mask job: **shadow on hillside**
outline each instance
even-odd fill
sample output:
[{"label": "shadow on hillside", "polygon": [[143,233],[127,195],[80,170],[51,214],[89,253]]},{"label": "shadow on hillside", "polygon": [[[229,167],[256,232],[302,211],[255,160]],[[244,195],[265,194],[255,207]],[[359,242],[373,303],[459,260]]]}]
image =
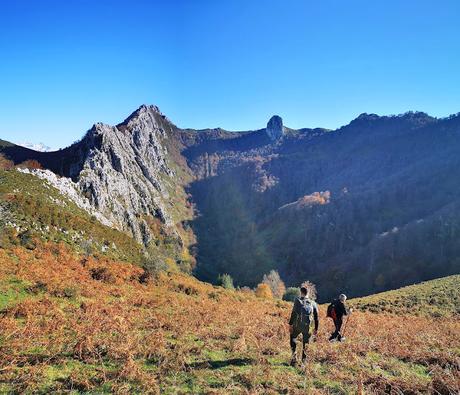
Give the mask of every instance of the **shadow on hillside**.
[{"label": "shadow on hillside", "polygon": [[215,361],[211,360],[206,361],[196,362],[189,364],[188,367],[192,369],[210,369],[214,370],[219,369],[230,366],[245,366],[253,364],[255,362],[249,358],[234,358],[232,359]]}]

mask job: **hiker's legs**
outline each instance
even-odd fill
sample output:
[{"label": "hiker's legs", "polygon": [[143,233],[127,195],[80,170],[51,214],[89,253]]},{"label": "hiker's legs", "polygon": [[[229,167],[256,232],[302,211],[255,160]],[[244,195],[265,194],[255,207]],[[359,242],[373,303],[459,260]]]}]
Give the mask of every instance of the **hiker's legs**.
[{"label": "hiker's legs", "polygon": [[294,354],[296,350],[296,338],[299,336],[300,332],[297,328],[294,328],[293,332],[290,335],[290,345],[292,353]]},{"label": "hiker's legs", "polygon": [[342,318],[338,318],[335,323],[336,329],[335,333],[336,335],[335,337],[340,341],[342,337],[341,333],[342,323],[343,325],[343,320]]},{"label": "hiker's legs", "polygon": [[290,338],[290,345],[292,353],[294,354],[296,350],[296,336],[293,336],[291,333]]},{"label": "hiker's legs", "polygon": [[336,320],[334,322],[335,326],[335,330],[331,335],[329,339],[330,340],[338,339],[339,341],[341,340],[341,336],[340,331],[342,326],[342,322],[343,322],[342,318],[336,318]]},{"label": "hiker's legs", "polygon": [[305,361],[306,357],[306,347],[309,342],[310,338],[310,334],[308,330],[302,333],[302,341],[303,345],[302,352],[302,361]]},{"label": "hiker's legs", "polygon": [[292,353],[291,360],[290,364],[292,365],[290,366],[295,366],[296,362],[296,339],[300,333],[300,331],[296,328],[295,327],[293,331],[290,335],[290,345]]}]

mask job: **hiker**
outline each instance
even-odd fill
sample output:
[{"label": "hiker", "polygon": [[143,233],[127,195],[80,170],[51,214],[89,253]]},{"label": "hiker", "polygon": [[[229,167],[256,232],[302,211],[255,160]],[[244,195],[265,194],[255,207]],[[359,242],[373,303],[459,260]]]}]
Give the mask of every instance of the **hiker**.
[{"label": "hiker", "polygon": [[296,354],[296,339],[301,333],[303,346],[302,351],[302,363],[304,363],[306,358],[305,347],[309,342],[311,334],[310,333],[310,325],[313,319],[315,324],[313,335],[317,334],[319,325],[318,310],[317,304],[311,299],[307,287],[301,286],[300,291],[301,295],[295,299],[294,304],[289,322],[290,342],[292,353],[291,362],[291,366],[295,365],[297,361]]},{"label": "hiker", "polygon": [[335,331],[330,335],[329,341],[335,341],[333,340],[341,341],[345,339],[341,332],[343,321],[343,316],[348,316],[352,311],[352,309],[347,309],[345,303],[347,299],[346,294],[340,294],[337,300],[336,298],[329,306],[327,313],[328,317],[332,318],[335,326]]}]

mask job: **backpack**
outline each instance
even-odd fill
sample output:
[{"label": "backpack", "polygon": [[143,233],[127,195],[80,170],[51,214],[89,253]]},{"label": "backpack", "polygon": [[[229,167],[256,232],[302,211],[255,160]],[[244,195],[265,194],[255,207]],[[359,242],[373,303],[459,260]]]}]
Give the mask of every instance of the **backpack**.
[{"label": "backpack", "polygon": [[327,315],[326,316],[333,319],[335,321],[337,317],[335,307],[335,301],[328,305],[327,311]]},{"label": "backpack", "polygon": [[300,297],[299,299],[301,306],[300,324],[304,327],[309,327],[312,321],[312,319],[314,308],[314,302],[307,298],[301,299]]}]

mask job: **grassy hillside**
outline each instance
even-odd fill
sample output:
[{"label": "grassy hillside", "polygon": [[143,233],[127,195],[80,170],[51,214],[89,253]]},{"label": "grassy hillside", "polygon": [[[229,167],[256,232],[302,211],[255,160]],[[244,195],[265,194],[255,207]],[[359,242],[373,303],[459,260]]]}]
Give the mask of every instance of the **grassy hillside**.
[{"label": "grassy hillside", "polygon": [[70,246],[75,250],[89,254],[99,254],[115,259],[136,263],[140,263],[142,256],[141,248],[134,240],[128,237],[123,233],[103,225],[52,186],[37,177],[11,169],[12,170],[0,170],[0,208],[2,215],[0,219],[0,244],[7,246],[20,244],[33,250],[36,238],[46,241],[63,242]]},{"label": "grassy hillside", "polygon": [[215,394],[220,393],[297,394],[414,393],[454,393],[459,390],[460,326],[458,318],[445,317],[431,318],[358,312],[351,317],[347,330],[347,343],[331,344],[326,339],[333,326],[324,318],[325,312],[321,307],[321,327],[317,342],[310,345],[308,363],[301,369],[288,366],[290,354],[286,324],[291,306],[286,302],[258,299],[251,292],[229,291],[206,284],[182,274],[170,272],[146,280],[145,273],[137,266],[104,258],[85,257],[72,252],[63,244],[38,242],[34,251],[22,247],[0,248],[0,393],[118,393]]},{"label": "grassy hillside", "polygon": [[[162,262],[166,260],[173,266],[177,265],[184,270],[191,270],[193,259],[185,246],[178,246],[177,241],[163,232],[158,221],[151,218],[146,218],[153,231],[154,237],[146,249],[124,233],[115,229],[101,224],[96,218],[77,206],[72,200],[63,195],[56,189],[46,182],[33,175],[20,172],[13,168],[4,171],[0,169],[0,244],[6,248],[17,245],[21,245],[33,250],[37,239],[44,241],[62,242],[71,247],[72,250],[89,255],[94,255],[154,267],[163,266]],[[191,232],[182,229],[183,239],[189,242],[193,241]]]},{"label": "grassy hillside", "polygon": [[389,291],[362,298],[358,298],[351,301],[353,306],[362,311],[368,311],[378,313],[388,313],[400,315],[415,315],[431,317],[439,317],[460,316],[460,274],[433,280],[414,285],[401,288],[397,290]]}]

